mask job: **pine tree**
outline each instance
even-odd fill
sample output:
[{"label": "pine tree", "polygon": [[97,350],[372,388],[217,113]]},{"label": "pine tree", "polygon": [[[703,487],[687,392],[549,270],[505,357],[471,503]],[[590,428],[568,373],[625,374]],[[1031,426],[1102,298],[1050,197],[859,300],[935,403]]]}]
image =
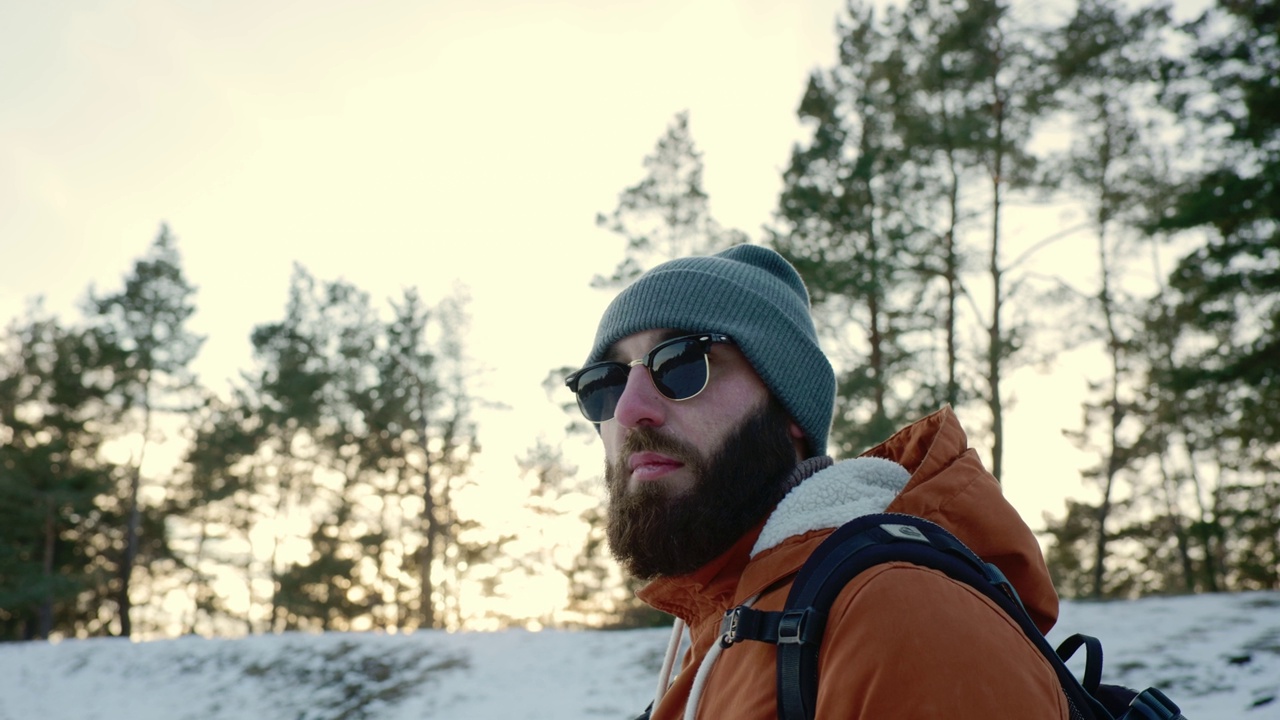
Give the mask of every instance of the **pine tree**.
[{"label": "pine tree", "polygon": [[122,497],[125,516],[118,602],[120,634],[127,638],[133,633],[132,603],[134,569],[141,559],[144,566],[169,554],[163,537],[143,536],[144,509],[141,494],[147,452],[160,431],[159,415],[189,414],[194,408],[195,379],[190,367],[204,340],[189,330],[186,324],[196,308],[191,301],[196,289],[186,280],[175,242],[167,227],[163,226],[147,254],[134,265],[121,290],[101,297],[90,295],[97,341],[114,354],[113,370],[115,374],[113,392],[118,410],[136,437],[127,486]]},{"label": "pine tree", "polygon": [[474,521],[457,517],[452,496],[465,485],[472,457],[480,450],[475,426],[471,420],[468,366],[461,341],[467,325],[465,298],[455,293],[433,309],[424,305],[415,291],[408,291],[394,307],[394,319],[384,329],[386,341],[377,357],[382,386],[392,393],[377,420],[385,436],[399,439],[399,450],[386,456],[397,478],[395,495],[419,508],[416,520],[405,529],[417,545],[404,540],[402,562],[410,563],[408,577],[414,580],[415,597],[407,597],[401,588],[402,627],[457,627],[463,620],[459,588],[465,566],[487,563],[506,541],[501,537],[491,544],[471,543],[466,537],[478,528]]},{"label": "pine tree", "polygon": [[[461,341],[465,328],[464,301],[454,297],[431,309],[410,289],[393,307],[394,318],[386,323],[365,293],[345,281],[318,281],[300,266],[295,268],[283,319],[257,326],[252,335],[255,364],[231,399],[214,402],[187,459],[195,479],[192,505],[207,508],[194,516],[223,532],[234,531],[234,542],[244,546],[268,527],[275,528],[268,543],[240,554],[240,572],[248,578],[259,608],[251,622],[254,630],[458,627],[464,619],[458,593],[467,565],[488,562],[502,543],[481,544],[468,538],[477,525],[456,515],[451,495],[465,484],[472,457],[478,450]],[[225,553],[204,556],[213,565],[226,562]]]},{"label": "pine tree", "polygon": [[0,543],[0,637],[9,640],[102,634],[106,620],[98,611],[109,601],[118,559],[103,553],[110,548],[110,531],[119,519],[113,500],[115,469],[98,455],[105,438],[102,423],[109,387],[106,359],[92,334],[66,328],[35,307],[21,323],[16,321],[6,329],[0,354],[0,521],[5,541]]},{"label": "pine tree", "polygon": [[1092,446],[1102,455],[1099,464],[1085,473],[1102,488],[1095,522],[1091,597],[1107,595],[1105,571],[1108,554],[1108,529],[1119,485],[1126,477],[1133,486],[1141,483],[1143,421],[1138,413],[1141,317],[1139,298],[1124,292],[1124,275],[1142,238],[1138,229],[1160,196],[1159,165],[1151,145],[1157,118],[1151,117],[1161,57],[1159,47],[1169,20],[1167,9],[1153,8],[1127,14],[1112,0],[1083,0],[1066,26],[1054,38],[1054,69],[1061,82],[1060,101],[1074,131],[1069,148],[1056,164],[1056,174],[1065,191],[1082,199],[1089,212],[1088,230],[1095,236],[1097,260],[1096,290],[1089,298],[1089,318],[1084,341],[1101,340],[1106,358],[1108,376],[1093,383],[1098,400],[1085,406],[1085,429],[1073,435],[1079,445],[1088,446],[1095,441],[1092,431],[1100,425],[1104,440]]},{"label": "pine tree", "polygon": [[[1007,205],[1014,193],[1033,190],[1035,158],[1028,149],[1034,133],[1052,103],[1052,84],[1045,72],[1043,30],[1023,24],[1007,2],[988,0],[959,4],[929,0],[913,0],[906,13],[908,25],[923,24],[928,30],[919,37],[929,38],[923,67],[930,69],[921,88],[933,109],[934,136],[944,142],[938,147],[955,166],[948,174],[981,175],[984,188],[977,184],[959,189],[961,202],[966,194],[980,194],[986,200],[982,216],[988,238],[982,251],[986,258],[984,283],[990,294],[990,304],[982,320],[985,344],[982,354],[983,399],[990,412],[991,472],[999,481],[1003,474],[1005,400],[1002,387],[1026,329],[1009,324],[1016,283],[1010,279],[1014,264],[1005,259],[1006,236],[1003,223]],[[955,128],[940,132],[942,124]],[[950,259],[943,267],[952,270]]]},{"label": "pine tree", "polygon": [[1223,545],[1205,559],[1211,563],[1218,556],[1233,567],[1221,569],[1227,582],[1276,587],[1276,571],[1257,573],[1247,567],[1280,565],[1276,536],[1280,536],[1280,511],[1274,503],[1280,471],[1280,418],[1275,411],[1280,404],[1280,261],[1280,95],[1280,4],[1273,0],[1240,2],[1222,1],[1186,28],[1195,43],[1189,62],[1171,66],[1166,99],[1187,125],[1192,157],[1206,158],[1204,169],[1193,173],[1180,190],[1175,205],[1158,226],[1166,231],[1198,230],[1207,234],[1207,242],[1178,261],[1169,284],[1178,297],[1171,317],[1178,330],[1177,353],[1169,382],[1200,415],[1187,420],[1199,429],[1194,441],[1215,458],[1221,480],[1209,499],[1215,526],[1203,526],[1205,538],[1220,537]]},{"label": "pine tree", "polygon": [[688,110],[677,114],[644,163],[647,174],[641,181],[620,193],[617,207],[608,215],[598,214],[596,224],[622,236],[627,242],[624,258],[610,277],[596,276],[592,282],[593,287],[618,289],[625,286],[655,264],[678,257],[710,254],[747,239],[740,231],[723,229],[711,216],[708,196],[702,186],[703,161],[690,132]]},{"label": "pine tree", "polygon": [[905,198],[910,193],[901,167],[905,156],[888,110],[897,79],[886,69],[893,46],[871,8],[850,4],[848,22],[840,27],[840,60],[833,69],[811,74],[798,113],[813,128],[812,140],[793,149],[770,242],[805,278],[822,332],[836,348],[834,354],[839,374],[836,410],[831,439],[834,451],[854,454],[886,438],[918,406],[930,404],[911,397],[896,397],[891,384],[911,367],[906,337],[911,330],[908,313],[919,293],[920,278],[909,270],[916,251]]},{"label": "pine tree", "polygon": [[254,503],[257,475],[253,472],[252,457],[263,440],[260,434],[263,428],[250,413],[242,392],[232,401],[210,397],[195,419],[193,438],[184,455],[182,466],[187,478],[170,495],[166,508],[169,514],[182,520],[182,528],[175,540],[191,573],[189,588],[191,607],[182,623],[185,634],[216,634],[230,630],[252,630],[252,624],[213,586],[218,576],[231,568],[244,568],[237,573],[247,585],[251,578],[247,563],[255,514]]}]

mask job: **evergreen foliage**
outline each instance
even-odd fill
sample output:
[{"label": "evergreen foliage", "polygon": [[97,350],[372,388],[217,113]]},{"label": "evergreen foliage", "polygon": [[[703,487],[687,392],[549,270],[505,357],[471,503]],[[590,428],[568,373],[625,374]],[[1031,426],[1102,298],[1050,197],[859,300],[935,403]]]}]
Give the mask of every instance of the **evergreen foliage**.
[{"label": "evergreen foliage", "polygon": [[[1211,138],[1205,150],[1206,166],[1191,173],[1159,227],[1168,230],[1206,230],[1208,240],[1181,259],[1171,274],[1170,287],[1175,297],[1170,318],[1176,329],[1174,362],[1167,377],[1171,387],[1203,412],[1191,422],[1189,443],[1210,459],[1217,483],[1212,492],[1204,536],[1216,540],[1214,552],[1226,566],[1218,569],[1228,587],[1276,587],[1280,580],[1280,510],[1274,500],[1280,493],[1280,298],[1280,82],[1280,3],[1223,1],[1186,28],[1196,47],[1186,63],[1174,67],[1167,97],[1198,143]],[[1213,102],[1205,102],[1205,85]]]},{"label": "evergreen foliage", "polygon": [[[840,64],[829,72],[812,74],[798,112],[813,128],[813,140],[806,146],[797,146],[784,176],[785,185],[779,203],[779,219],[786,229],[772,232],[772,245],[793,263],[805,279],[825,334],[839,349],[838,399],[831,439],[833,449],[852,455],[884,439],[924,402],[897,397],[890,384],[913,369],[908,342],[911,303],[917,302],[924,279],[910,264],[923,248],[910,225],[909,207],[903,203],[909,179],[903,171],[905,155],[902,143],[892,135],[891,96],[898,91],[885,67],[892,49],[889,36],[875,21],[871,8],[851,7],[852,23],[841,27]],[[927,390],[925,382],[911,392]]]},{"label": "evergreen foliage", "polygon": [[[483,554],[463,537],[472,524],[455,516],[450,495],[459,488],[477,446],[461,371],[461,307],[440,307],[436,319],[412,289],[393,307],[394,319],[383,324],[366,294],[344,281],[320,282],[296,266],[283,320],[256,326],[252,337],[257,367],[236,391],[236,406],[216,412],[198,435],[189,459],[199,472],[197,487],[225,488],[208,496],[206,501],[228,505],[227,512],[241,519],[237,532],[244,571],[258,589],[253,599],[263,608],[253,622],[263,630],[446,627],[460,623],[456,587],[460,565]],[[443,322],[436,340],[428,336],[433,326]],[[251,489],[244,496],[227,488]]]},{"label": "evergreen foliage", "polygon": [[[163,226],[147,254],[136,262],[121,291],[99,297],[91,293],[92,331],[110,361],[113,382],[110,394],[123,430],[138,438],[131,442],[131,464],[127,471],[127,485],[121,489],[124,516],[118,594],[120,636],[132,636],[133,577],[136,565],[150,572],[154,563],[172,559],[163,532],[144,532],[145,525],[158,526],[164,521],[142,502],[143,466],[152,441],[165,439],[160,424],[164,416],[189,414],[194,406],[195,379],[189,368],[204,341],[185,326],[195,310],[192,297],[196,289],[187,282],[176,247],[167,227]],[[169,478],[155,478],[163,485]]]},{"label": "evergreen foliage", "polygon": [[593,287],[621,289],[655,264],[678,257],[711,254],[747,239],[740,231],[723,229],[711,216],[708,197],[702,184],[703,162],[690,131],[688,110],[678,113],[656,144],[653,152],[644,158],[645,178],[620,193],[618,204],[609,215],[597,214],[596,224],[626,238],[624,258],[610,276],[596,276],[592,281]]},{"label": "evergreen foliage", "polygon": [[[1105,585],[1109,538],[1108,524],[1120,483],[1127,482],[1136,490],[1151,476],[1137,467],[1146,453],[1141,445],[1140,368],[1149,347],[1141,344],[1143,298],[1125,290],[1125,274],[1144,236],[1138,229],[1149,215],[1158,214],[1166,195],[1160,191],[1161,168],[1153,147],[1163,116],[1152,116],[1160,61],[1160,45],[1170,21],[1167,9],[1156,6],[1128,14],[1113,0],[1084,0],[1054,42],[1054,70],[1062,80],[1060,92],[1062,110],[1075,129],[1069,148],[1052,162],[1059,189],[1079,198],[1086,209],[1088,232],[1094,236],[1097,260],[1096,291],[1079,291],[1089,322],[1077,324],[1080,341],[1100,341],[1106,358],[1107,377],[1092,384],[1097,400],[1084,404],[1084,429],[1070,434],[1078,445],[1097,453],[1100,461],[1084,473],[1100,487],[1101,496],[1090,523],[1093,543],[1090,596],[1098,598],[1111,593]],[[1084,509],[1077,503],[1068,512]]]},{"label": "evergreen foliage", "polygon": [[[1041,30],[1021,26],[1005,2],[955,4],[922,0],[886,7],[854,0],[839,28],[839,60],[832,69],[813,73],[797,112],[812,130],[812,139],[793,149],[770,242],[800,270],[807,283],[842,377],[832,437],[840,451],[852,455],[886,438],[894,429],[940,405],[980,401],[989,408],[992,467],[998,478],[1001,471],[1004,403],[1001,392],[1011,357],[1021,348],[1023,328],[1008,318],[1014,290],[1008,277],[1013,265],[1003,258],[1001,220],[1009,193],[1033,190],[1035,160],[1026,147],[1053,102],[1052,89],[1042,69],[1044,50]],[[990,295],[990,306],[982,309],[974,292],[983,286]],[[976,261],[986,255],[985,278]]]},{"label": "evergreen foliage", "polygon": [[[469,566],[492,562],[509,537],[479,538],[476,523],[456,515],[452,496],[467,485],[471,459],[478,451],[462,341],[467,322],[464,298],[454,296],[431,308],[411,289],[392,305],[393,318],[385,322],[366,294],[343,281],[321,282],[296,267],[283,319],[257,326],[252,335],[255,363],[223,398],[199,387],[189,367],[203,340],[185,327],[196,308],[172,235],[164,228],[116,293],[90,295],[83,326],[69,328],[35,308],[0,336],[0,524],[5,528],[0,560],[0,637],[11,639],[119,634],[262,632],[301,629],[457,627],[465,617],[458,591]],[[169,470],[147,460],[149,448],[184,444],[179,463]],[[170,608],[184,599],[187,608],[174,617]]]},{"label": "evergreen foliage", "polygon": [[[1091,173],[1099,194],[1098,219],[1145,230],[1153,240],[1192,238],[1192,244],[1168,275],[1156,277],[1156,293],[1122,302],[1105,283],[1097,302],[1109,301],[1116,315],[1107,315],[1113,371],[1109,400],[1087,410],[1109,414],[1112,440],[1094,476],[1104,481],[1102,503],[1091,507],[1073,506],[1067,518],[1049,524],[1064,568],[1088,562],[1094,569],[1087,590],[1075,589],[1094,597],[1277,587],[1280,506],[1275,503],[1277,456],[1276,412],[1280,399],[1274,392],[1280,237],[1276,232],[1276,107],[1279,106],[1276,3],[1222,3],[1179,30],[1193,49],[1188,57],[1163,57],[1144,34],[1167,23],[1167,10],[1159,5],[1135,11],[1125,25],[1111,3],[1085,2],[1062,56],[1081,65],[1065,68],[1100,89],[1093,95],[1095,125],[1108,118],[1114,131],[1095,138],[1093,157],[1082,156],[1075,177]],[[1134,123],[1133,105],[1122,115],[1125,104],[1157,94],[1176,119],[1170,124]],[[1166,142],[1166,152],[1179,162],[1162,160],[1151,127],[1174,127],[1157,135]],[[1123,500],[1112,505],[1112,481],[1126,477]],[[1104,281],[1124,257],[1103,264]],[[1169,151],[1168,138],[1179,137],[1183,147]],[[1087,550],[1080,526],[1096,539]]]},{"label": "evergreen foliage", "polygon": [[110,384],[106,355],[88,332],[66,328],[36,308],[7,328],[0,364],[0,525],[4,530],[0,550],[0,640],[46,638],[55,633],[103,633],[110,618],[98,611],[111,605],[119,583],[118,527],[122,517],[114,494],[118,469],[102,458],[103,424]]},{"label": "evergreen foliage", "polygon": [[[1280,509],[1277,505],[1276,346],[1277,184],[1277,5],[1223,2],[1189,25],[1175,29],[1166,4],[1083,0],[1059,20],[1042,14],[1033,25],[1017,3],[911,1],[886,5],[851,0],[837,29],[839,56],[834,67],[812,72],[797,110],[808,136],[793,149],[769,242],[797,266],[810,288],[818,323],[841,378],[831,444],[836,454],[856,454],[918,415],[945,403],[989,408],[990,465],[1000,477],[1005,405],[1002,386],[1018,362],[1055,353],[1031,340],[1058,335],[1062,348],[1101,347],[1107,372],[1091,381],[1082,428],[1067,433],[1099,461],[1083,473],[1100,497],[1070,503],[1065,518],[1046,518],[1051,568],[1068,596],[1107,597],[1275,586]],[[1004,216],[1012,200],[1067,204],[1082,209],[1086,221],[1030,237],[1005,230]],[[1096,271],[1083,282],[1029,272],[1030,257],[1056,243],[1096,259]],[[1160,270],[1163,257],[1191,246],[1171,274]]]}]

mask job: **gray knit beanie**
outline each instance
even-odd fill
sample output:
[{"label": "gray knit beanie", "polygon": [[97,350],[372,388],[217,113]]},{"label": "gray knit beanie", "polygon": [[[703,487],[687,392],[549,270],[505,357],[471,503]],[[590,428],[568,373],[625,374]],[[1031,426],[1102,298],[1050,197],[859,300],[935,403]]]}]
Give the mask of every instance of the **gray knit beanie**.
[{"label": "gray knit beanie", "polygon": [[730,335],[766,385],[804,432],[812,456],[825,454],[834,403],[835,383],[833,368],[819,347],[815,327],[809,312],[809,295],[798,272],[777,252],[761,246],[738,245],[713,255],[675,259],[651,269],[619,294],[607,308],[601,320],[586,364],[600,361],[615,342],[637,332],[665,328],[695,332],[714,332]]}]

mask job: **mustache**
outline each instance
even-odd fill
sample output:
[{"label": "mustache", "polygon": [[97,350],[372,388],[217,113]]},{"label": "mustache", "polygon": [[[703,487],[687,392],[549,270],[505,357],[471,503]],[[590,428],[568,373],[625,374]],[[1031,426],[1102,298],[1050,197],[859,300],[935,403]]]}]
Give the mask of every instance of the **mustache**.
[{"label": "mustache", "polygon": [[620,456],[625,457],[640,452],[656,452],[671,456],[676,459],[685,461],[697,455],[696,449],[689,443],[661,433],[653,428],[642,427],[633,431],[625,438],[621,447]]},{"label": "mustache", "polygon": [[690,466],[701,463],[701,456],[694,445],[662,433],[655,429],[647,427],[640,427],[629,433],[620,446],[618,456],[613,465],[613,478],[624,479],[630,474],[628,462],[631,455],[641,452],[653,452],[662,454]]}]

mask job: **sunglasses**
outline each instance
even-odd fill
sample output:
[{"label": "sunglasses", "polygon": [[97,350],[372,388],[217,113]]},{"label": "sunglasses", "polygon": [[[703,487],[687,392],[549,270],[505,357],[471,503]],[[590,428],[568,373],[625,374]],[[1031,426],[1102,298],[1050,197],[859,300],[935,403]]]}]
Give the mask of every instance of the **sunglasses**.
[{"label": "sunglasses", "polygon": [[710,375],[709,350],[714,343],[733,343],[727,335],[704,333],[673,338],[657,345],[644,357],[627,363],[607,361],[588,365],[569,376],[565,383],[576,395],[579,407],[585,417],[593,423],[602,423],[614,417],[617,404],[625,388],[631,367],[642,364],[648,371],[654,385],[663,396],[674,401],[693,399],[706,388]]}]

